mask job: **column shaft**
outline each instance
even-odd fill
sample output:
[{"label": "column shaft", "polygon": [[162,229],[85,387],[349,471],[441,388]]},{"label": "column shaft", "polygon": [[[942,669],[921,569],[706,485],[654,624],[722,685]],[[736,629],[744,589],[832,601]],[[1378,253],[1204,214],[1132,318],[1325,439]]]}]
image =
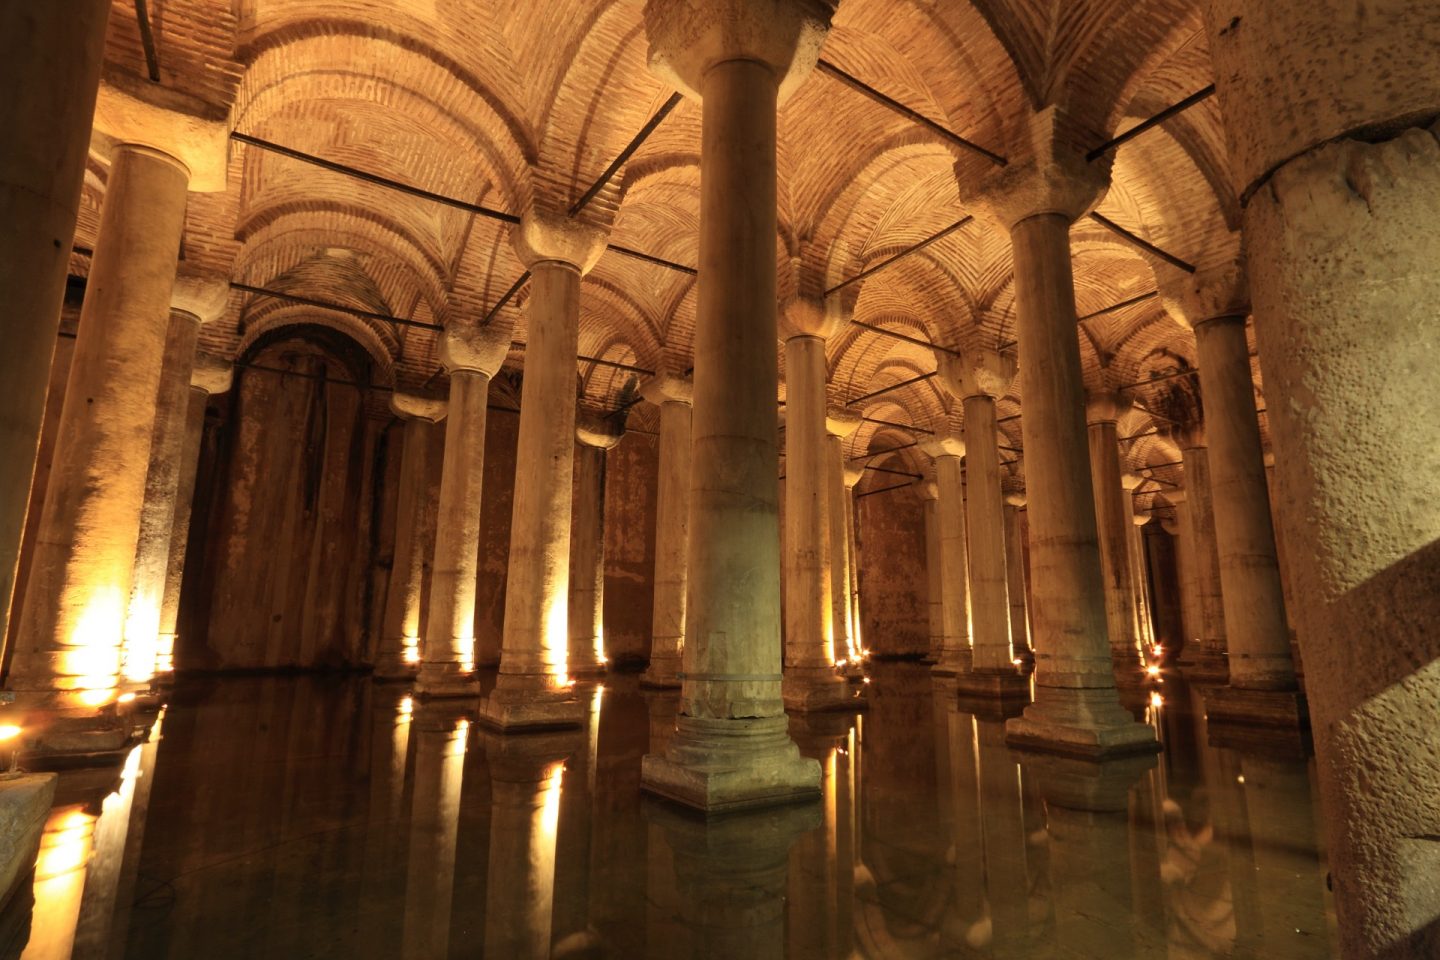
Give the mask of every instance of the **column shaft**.
[{"label": "column shaft", "polygon": [[122,672],[125,681],[138,687],[148,686],[158,668],[160,620],[175,519],[190,390],[200,319],[192,314],[171,309],[150,444],[150,454],[125,626]]},{"label": "column shaft", "polygon": [[972,666],[965,516],[960,457],[947,455],[935,458],[937,481],[939,489],[938,525],[940,536],[940,557],[943,639],[941,655],[933,671],[942,674],[956,674],[968,672]]},{"label": "column shaft", "polygon": [[1023,561],[1023,539],[1021,525],[1020,508],[1007,503],[1005,507],[1005,546],[1012,650],[1015,656],[1024,657],[1030,653],[1029,634]]},{"label": "column shaft", "polygon": [[845,485],[844,438],[828,434],[825,438],[825,513],[828,521],[832,640],[835,660],[854,661],[859,655],[853,644],[853,620],[851,607],[849,526],[847,515],[852,512],[849,492]]},{"label": "column shaft", "polygon": [[4,350],[0,352],[0,383],[5,384],[6,403],[0,415],[0,639],[7,635],[7,621],[39,438],[88,151],[110,5],[106,0],[80,0],[65,4],[7,4],[0,12],[0,87],[7,92],[0,106],[0,128],[9,131],[7,147],[0,156],[0,302],[5,303]]},{"label": "column shaft", "polygon": [[968,490],[969,576],[973,626],[973,671],[1016,675],[1012,659],[1009,617],[1010,613],[1005,556],[1003,504],[996,430],[995,399],[987,395],[975,395],[963,399]]},{"label": "column shaft", "polygon": [[488,391],[491,377],[476,370],[451,369],[428,617],[416,692],[428,696],[469,696],[478,691],[474,675],[475,651],[474,626]]},{"label": "column shaft", "polygon": [[568,673],[572,676],[594,676],[604,672],[606,659],[603,647],[604,553],[604,514],[606,449],[578,442],[575,451],[573,524],[570,561],[569,626]]},{"label": "column shaft", "polygon": [[1202,322],[1195,328],[1210,454],[1208,458],[1224,626],[1231,684],[1242,689],[1294,690],[1295,681],[1265,473],[1243,317],[1220,317]]},{"label": "column shaft", "polygon": [[642,679],[643,685],[679,687],[679,670],[685,635],[690,459],[691,408],[688,402],[666,401],[660,407],[659,468],[657,503],[653,622],[650,664]]},{"label": "column shaft", "polygon": [[928,660],[933,663],[941,659],[944,647],[944,586],[940,523],[939,496],[926,496],[923,502],[924,515],[929,624],[930,630]]},{"label": "column shaft", "polygon": [[1088,424],[1089,456],[1105,595],[1107,631],[1111,658],[1122,682],[1138,680],[1139,658],[1135,629],[1134,589],[1130,564],[1130,530],[1133,524],[1124,500],[1128,493],[1121,484],[1116,420],[1102,419]]},{"label": "column shaft", "polygon": [[156,672],[162,678],[173,673],[179,609],[201,444],[209,392],[192,384],[187,393],[184,429],[179,457],[180,468],[176,484],[175,509],[169,546],[158,633]]},{"label": "column shaft", "polygon": [[17,691],[53,693],[55,706],[85,709],[104,702],[113,694],[120,667],[121,637],[136,553],[155,410],[186,201],[188,171],[179,161],[150,148],[122,144],[116,148],[58,431],[52,471],[36,542],[34,564],[23,604],[10,682]]},{"label": "column shaft", "polygon": [[1190,570],[1196,604],[1198,634],[1201,650],[1196,652],[1204,662],[1199,674],[1210,679],[1224,679],[1227,640],[1209,462],[1208,447],[1199,444],[1181,447],[1186,490],[1186,512],[1189,524]]},{"label": "column shaft", "polygon": [[383,616],[379,649],[376,656],[375,675],[386,679],[413,675],[420,660],[420,631],[421,605],[426,569],[424,529],[428,504],[431,435],[435,427],[424,419],[412,417],[403,419],[401,461],[397,497],[394,551]]}]

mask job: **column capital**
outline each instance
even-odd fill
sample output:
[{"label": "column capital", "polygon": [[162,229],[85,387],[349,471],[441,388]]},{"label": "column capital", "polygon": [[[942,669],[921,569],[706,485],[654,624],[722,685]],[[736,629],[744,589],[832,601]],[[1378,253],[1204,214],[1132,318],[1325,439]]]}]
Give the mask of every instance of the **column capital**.
[{"label": "column capital", "polygon": [[412,419],[435,423],[444,419],[448,411],[448,403],[442,399],[435,399],[397,390],[391,394],[389,406],[393,414],[402,419]]},{"label": "column capital", "polygon": [[1179,505],[1185,503],[1187,499],[1187,491],[1183,488],[1169,488],[1162,495],[1171,505]]},{"label": "column capital", "polygon": [[1091,425],[1117,421],[1130,407],[1132,401],[1128,395],[1109,391],[1087,391],[1085,397],[1086,424]]},{"label": "column capital", "polygon": [[828,435],[841,438],[847,438],[855,433],[863,419],[860,414],[842,407],[830,406],[826,412],[826,427]]},{"label": "column capital", "polygon": [[171,295],[171,308],[194,317],[201,324],[214,321],[223,313],[228,302],[229,288],[228,280],[219,274],[194,272],[181,272],[176,276]]},{"label": "column capital", "polygon": [[801,296],[792,296],[781,305],[778,316],[779,340],[786,341],[797,337],[810,336],[824,340],[838,332],[847,322],[839,298],[827,298],[823,299]]},{"label": "column capital", "polygon": [[1121,474],[1120,480],[1123,488],[1128,491],[1133,491],[1149,479],[1134,473],[1126,472]]},{"label": "column capital", "polygon": [[1098,205],[1109,187],[1112,154],[1087,162],[1081,145],[1089,135],[1054,104],[1028,116],[1024,138],[1016,144],[1007,166],[997,168],[985,159],[968,153],[956,161],[954,168],[963,206],[1008,231],[1021,221],[1038,215],[1060,215],[1072,223]]},{"label": "column capital", "polygon": [[1186,422],[1178,423],[1162,424],[1162,435],[1182,450],[1182,456],[1184,450],[1203,448],[1207,447],[1205,427],[1203,416],[1198,416]]},{"label": "column capital", "polygon": [[782,103],[812,70],[829,29],[836,1],[824,0],[647,0],[643,14],[649,45],[649,64],[651,71],[690,98],[699,100],[703,76],[719,62],[743,60],[764,64],[774,73]]},{"label": "column capital", "polygon": [[939,500],[939,487],[937,481],[933,479],[925,479],[917,482],[921,495],[921,500]]},{"label": "column capital", "polygon": [[1003,496],[1003,499],[1006,504],[1019,508],[1027,507],[1028,499],[1025,491],[1006,492]]},{"label": "column capital", "polygon": [[659,407],[668,402],[675,402],[691,405],[693,398],[693,381],[689,378],[685,378],[662,372],[649,378],[640,385],[639,391],[644,400]]},{"label": "column capital", "polygon": [[583,276],[591,270],[605,249],[609,230],[595,224],[532,208],[522,216],[520,223],[511,228],[510,239],[514,251],[527,268],[532,270],[539,264],[547,261],[567,264],[574,268]]},{"label": "column capital", "polygon": [[139,78],[111,72],[100,83],[94,115],[94,129],[102,151],[107,153],[123,144],[147,147],[174,159],[185,167],[189,175],[188,190],[195,192],[222,192],[228,187],[229,133],[225,112],[177,90],[153,85]]},{"label": "column capital", "polygon": [[922,441],[919,445],[919,449],[925,454],[933,459],[939,459],[943,457],[953,457],[960,458],[965,456],[966,448],[962,436],[938,434],[929,439]]},{"label": "column capital", "polygon": [[492,378],[503,364],[510,350],[513,322],[496,319],[485,325],[473,322],[452,322],[446,325],[439,339],[438,353],[442,364],[450,375],[462,371],[477,373]]},{"label": "column capital", "polygon": [[586,411],[577,411],[575,426],[576,441],[583,445],[605,450],[611,449],[624,437],[624,426],[618,417]]},{"label": "column capital", "polygon": [[981,396],[996,399],[1003,397],[1010,387],[1016,375],[1017,363],[1013,354],[983,348],[972,350],[966,350],[959,356],[935,350],[938,378],[947,391],[953,396],[963,400]]},{"label": "column capital", "polygon": [[209,353],[198,352],[195,358],[191,376],[191,386],[210,395],[224,394],[230,390],[233,382],[233,365],[231,361]]},{"label": "column capital", "polygon": [[846,464],[843,469],[843,479],[844,485],[847,490],[852,490],[858,483],[862,479],[866,468],[853,466]]},{"label": "column capital", "polygon": [[1249,287],[1245,260],[1242,256],[1225,262],[1200,267],[1192,274],[1166,264],[1155,264],[1155,273],[1161,301],[1168,313],[1177,320],[1193,328],[1213,320],[1230,319],[1243,321],[1251,312]]}]

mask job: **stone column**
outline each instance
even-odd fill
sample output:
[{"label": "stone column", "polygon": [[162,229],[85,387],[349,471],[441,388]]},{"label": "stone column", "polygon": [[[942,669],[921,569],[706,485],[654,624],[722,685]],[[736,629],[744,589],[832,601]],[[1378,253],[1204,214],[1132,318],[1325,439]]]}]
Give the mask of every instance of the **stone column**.
[{"label": "stone column", "polygon": [[480,721],[502,730],[554,726],[579,726],[585,709],[573,693],[567,672],[569,579],[575,415],[576,375],[581,280],[604,251],[604,232],[581,222],[531,211],[513,231],[512,244],[531,272],[531,295],[516,463],[515,486],[500,669],[496,689],[482,702]]},{"label": "stone column", "polygon": [[640,388],[646,400],[660,407],[659,453],[652,631],[650,662],[640,681],[644,687],[680,687],[680,662],[685,638],[691,415],[692,387],[688,381],[672,377],[656,377]]},{"label": "stone column", "polygon": [[941,534],[939,516],[939,485],[930,479],[922,484],[922,501],[924,510],[927,587],[930,636],[929,651],[926,657],[927,662],[938,663],[943,655],[944,641],[944,614]]},{"label": "stone column", "polygon": [[1315,4],[1211,0],[1208,32],[1247,246],[1255,324],[1276,451],[1283,533],[1298,603],[1294,616],[1303,657],[1343,957],[1440,955],[1434,879],[1440,869],[1440,727],[1427,722],[1440,693],[1440,461],[1440,407],[1432,358],[1439,352],[1440,148],[1434,123],[1440,64],[1434,55],[1435,5],[1391,2],[1381,14],[1352,0]]},{"label": "stone column", "polygon": [[1011,646],[1015,657],[1033,666],[1033,655],[1029,642],[1029,620],[1027,606],[1023,551],[1024,545],[1021,512],[1026,502],[1024,493],[1007,493],[1005,497],[1005,541],[1008,595],[1010,606]]},{"label": "stone column", "polygon": [[1250,304],[1243,263],[1231,263],[1204,268],[1194,275],[1164,270],[1159,276],[1169,311],[1192,326],[1196,337],[1207,437],[1212,448],[1207,458],[1230,684],[1207,695],[1207,715],[1213,720],[1300,725],[1306,718],[1292,660],[1245,327]]},{"label": "stone column", "polygon": [[852,573],[851,562],[853,502],[846,481],[845,439],[854,433],[861,421],[859,415],[839,408],[832,408],[826,414],[825,463],[825,508],[829,533],[832,612],[831,619],[835,658],[846,662],[846,671],[858,671],[860,656],[855,637],[851,582]]},{"label": "stone column", "polygon": [[854,490],[864,473],[863,469],[842,464],[842,481],[844,490],[843,513],[845,524],[846,548],[851,644],[854,654],[862,659],[869,655],[864,643],[860,600],[858,539],[856,525],[857,521]]},{"label": "stone column", "polygon": [[786,552],[784,701],[787,709],[804,711],[843,708],[851,705],[850,690],[835,668],[840,660],[848,658],[842,646],[841,627],[836,621],[835,531],[826,508],[833,480],[827,448],[826,363],[825,340],[839,325],[839,313],[813,300],[795,299],[786,304],[780,316],[786,361],[785,470],[784,548]]},{"label": "stone column", "polygon": [[21,612],[9,685],[33,705],[82,717],[114,698],[121,667],[122,634],[136,555],[159,385],[190,175],[185,162],[151,147],[125,143],[115,146],[101,223],[55,443],[53,465],[35,545],[34,561]]},{"label": "stone column", "polygon": [[968,567],[964,495],[961,473],[961,459],[965,453],[965,443],[957,437],[938,436],[920,445],[922,451],[933,458],[939,497],[937,514],[939,539],[943,642],[939,659],[931,671],[938,675],[951,676],[969,672],[972,665],[968,579]]},{"label": "stone column", "polygon": [[1119,706],[1107,640],[1104,591],[1084,421],[1083,393],[1069,237],[1070,224],[1097,203],[1107,186],[1106,162],[1091,163],[1065,143],[1064,118],[1051,109],[1030,116],[1026,147],[1037,155],[979,173],[965,160],[957,163],[957,184],[979,211],[1008,230],[1013,244],[1021,395],[1026,399],[1022,421],[1031,537],[1033,647],[1036,655],[1036,695],[1023,716],[1008,721],[1009,738],[1017,745],[1100,757],[1157,747],[1154,732]]},{"label": "stone column", "polygon": [[1145,479],[1133,473],[1123,473],[1120,478],[1123,491],[1122,503],[1128,522],[1128,547],[1136,623],[1135,628],[1143,659],[1155,645],[1154,627],[1150,609],[1148,568],[1145,556],[1142,530],[1149,517],[1137,513],[1135,507],[1135,492]]},{"label": "stone column", "polygon": [[519,960],[547,960],[551,955],[556,850],[565,759],[579,747],[580,735],[574,732],[551,733],[520,737],[486,736],[486,752],[491,771],[492,811],[490,820],[489,877],[486,888],[484,955]]},{"label": "stone column", "polygon": [[415,676],[421,658],[420,637],[422,596],[428,569],[425,531],[428,514],[436,509],[428,499],[431,451],[434,445],[434,425],[444,419],[447,407],[444,402],[397,391],[390,396],[391,412],[403,421],[401,458],[397,497],[394,549],[374,670],[376,679],[407,679]]},{"label": "stone column", "polygon": [[510,350],[510,325],[494,321],[487,326],[449,324],[440,339],[439,356],[449,375],[449,392],[428,614],[416,693],[426,697],[471,696],[478,694],[478,682],[474,674],[475,654],[474,627],[488,392],[491,379],[500,368]]},{"label": "stone column", "polygon": [[1191,679],[1201,683],[1224,683],[1226,676],[1226,659],[1227,643],[1219,559],[1205,426],[1197,423],[1173,432],[1172,436],[1180,447],[1185,481],[1185,507],[1188,547],[1187,572],[1192,582],[1200,647],[1194,654],[1194,666],[1190,671]]},{"label": "stone column", "polygon": [[233,377],[233,367],[230,362],[208,354],[198,353],[192,366],[181,444],[172,524],[159,619],[155,670],[157,683],[173,679],[178,618],[196,481],[207,405],[210,396],[229,392]]},{"label": "stone column", "polygon": [[226,280],[216,277],[178,276],[173,290],[153,426],[140,523],[125,624],[122,669],[124,683],[133,690],[146,690],[157,674],[160,656],[160,623],[183,461],[190,389],[200,325],[221,315],[230,291]]},{"label": "stone column", "polygon": [[1118,417],[1129,405],[1128,400],[1113,393],[1096,392],[1088,394],[1085,405],[1089,446],[1089,456],[1105,593],[1107,627],[1111,656],[1118,683],[1134,685],[1142,679],[1136,624],[1133,577],[1131,565],[1130,544],[1133,514],[1125,502],[1128,495],[1121,482],[1117,426]]},{"label": "stone column", "polygon": [[612,418],[580,416],[577,420],[570,566],[568,649],[568,676],[581,678],[596,677],[605,673],[603,613],[604,599],[604,519],[606,453],[623,437],[623,427]]},{"label": "stone column", "polygon": [[7,92],[0,109],[0,128],[11,133],[0,163],[0,302],[6,303],[5,348],[0,354],[0,383],[5,384],[5,406],[0,415],[0,639],[7,635],[7,621],[35,462],[87,158],[110,4],[104,0],[85,0],[71,4],[8,4],[0,14],[0,88]]},{"label": "stone column", "polygon": [[410,724],[415,744],[414,772],[404,904],[402,957],[406,960],[444,960],[449,954],[456,855],[466,751],[469,737],[469,721],[460,716],[452,703],[432,702],[419,705]]},{"label": "stone column", "polygon": [[995,410],[996,400],[1005,395],[1016,373],[1014,358],[991,350],[972,350],[959,357],[935,351],[941,383],[956,398],[963,402],[967,479],[967,511],[969,546],[969,583],[973,637],[973,663],[969,675],[959,678],[957,690],[971,696],[1022,698],[1028,694],[1029,682],[1016,667],[1011,645],[1010,610],[1005,551],[1004,508]]},{"label": "stone column", "polygon": [[830,5],[802,0],[780,0],[762,10],[738,0],[711,0],[705,3],[651,0],[644,9],[652,65],[666,80],[702,103],[701,196],[686,638],[681,710],[675,735],[663,756],[648,754],[643,761],[642,786],[695,807],[714,809],[819,795],[820,771],[814,760],[802,759],[786,731],[779,659],[779,577],[776,422],[776,108],[781,93],[794,89],[813,63],[828,25]]}]

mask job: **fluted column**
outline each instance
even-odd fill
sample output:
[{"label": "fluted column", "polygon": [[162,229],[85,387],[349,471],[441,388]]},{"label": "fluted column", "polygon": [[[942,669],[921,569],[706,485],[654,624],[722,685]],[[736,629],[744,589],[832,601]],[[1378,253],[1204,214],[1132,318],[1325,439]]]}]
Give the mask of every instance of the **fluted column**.
[{"label": "fluted column", "polygon": [[715,0],[709,3],[650,0],[644,10],[652,66],[669,82],[702,103],[701,194],[686,637],[681,710],[675,736],[663,754],[644,757],[642,786],[705,810],[818,795],[821,774],[815,761],[802,759],[786,732],[779,655],[778,453],[776,445],[776,107],[782,91],[789,92],[809,70],[828,25],[829,4],[780,0],[761,9],[739,0]]},{"label": "fluted column", "polygon": [[427,516],[435,511],[436,505],[428,500],[432,450],[435,445],[435,425],[444,418],[447,408],[444,402],[397,391],[391,395],[390,406],[392,413],[403,421],[393,558],[387,590],[374,673],[379,679],[398,679],[412,677],[417,673],[420,660],[421,603],[429,562],[426,538]]},{"label": "fluted column", "polygon": [[8,92],[0,104],[0,129],[9,131],[7,148],[0,152],[0,301],[6,305],[3,326],[6,349],[0,352],[0,383],[5,384],[5,406],[0,415],[0,637],[7,636],[7,622],[36,456],[89,147],[110,3],[105,0],[81,0],[66,4],[6,4],[0,13],[0,88]]},{"label": "fluted column", "polygon": [[476,696],[474,619],[480,528],[487,404],[490,381],[504,361],[510,347],[510,325],[497,321],[485,326],[451,323],[440,337],[440,357],[450,377],[429,606],[416,690],[423,697]]},{"label": "fluted column", "polygon": [[52,470],[36,540],[34,560],[21,612],[9,685],[33,704],[83,716],[113,698],[121,669],[122,638],[140,530],[150,449],[190,172],[182,160],[147,146],[125,143],[115,147],[101,222],[55,444]]},{"label": "fluted column", "polygon": [[1026,503],[1024,492],[1012,493],[1005,495],[1005,540],[1008,594],[1010,605],[1011,644],[1015,657],[1033,666],[1033,655],[1029,640],[1029,619],[1023,555],[1024,545],[1021,512]]},{"label": "fluted column", "polygon": [[125,624],[122,670],[124,685],[136,691],[147,689],[156,675],[160,657],[160,623],[182,468],[189,397],[200,325],[221,315],[230,291],[223,277],[178,276],[174,285],[152,433],[138,538]]},{"label": "fluted column", "polygon": [[968,578],[971,606],[973,663],[969,674],[958,679],[958,689],[967,695],[993,697],[1022,697],[1028,692],[1028,682],[1017,669],[1011,647],[1010,610],[1005,552],[1004,519],[995,402],[1007,392],[1016,372],[1014,358],[991,350],[976,349],[957,356],[935,351],[940,381],[953,397],[963,402],[967,480]]},{"label": "fluted column", "polygon": [[926,662],[938,663],[943,655],[944,643],[944,590],[942,540],[940,524],[940,494],[938,482],[931,480],[922,484],[921,493],[924,512],[929,634],[929,646]]},{"label": "fluted column", "polygon": [[671,377],[658,377],[645,383],[641,390],[646,399],[660,408],[659,453],[654,580],[654,599],[650,663],[641,679],[641,685],[656,687],[679,687],[681,655],[685,640],[691,416],[692,387],[689,381]]},{"label": "fluted column", "polygon": [[155,673],[157,682],[165,682],[173,678],[178,618],[196,481],[207,406],[210,396],[227,393],[233,381],[233,364],[212,355],[198,352],[192,365],[181,443],[172,524],[158,626]]},{"label": "fluted column", "polygon": [[1015,744],[1045,750],[1060,750],[1097,757],[1156,748],[1153,729],[1138,723],[1119,705],[1107,639],[1104,590],[1084,420],[1082,371],[1075,325],[1076,311],[1069,239],[1070,225],[1096,203],[1107,188],[1108,170],[1104,160],[1092,164],[1066,142],[1064,114],[1054,108],[1031,115],[1025,145],[1035,156],[1017,158],[1001,169],[971,170],[969,159],[957,162],[957,182],[965,199],[1008,232],[1013,246],[1020,384],[1026,407],[1022,425],[1029,507],[1033,599],[1031,623],[1036,661],[1036,698],[1021,717],[1008,721],[1009,736]]},{"label": "fluted column", "polygon": [[1381,8],[1351,0],[1318,3],[1211,0],[1207,27],[1236,197],[1241,198],[1256,331],[1277,465],[1284,539],[1298,604],[1294,614],[1304,664],[1342,957],[1440,955],[1434,880],[1440,831],[1440,727],[1426,722],[1440,697],[1440,470],[1440,407],[1432,358],[1440,351],[1440,273],[1440,145],[1435,118],[1440,64],[1434,54],[1435,4],[1394,2]]},{"label": "fluted column", "polygon": [[965,453],[965,443],[957,437],[951,436],[929,440],[920,448],[933,459],[939,496],[937,513],[939,540],[943,640],[939,659],[932,669],[935,674],[949,676],[969,672],[972,662],[965,507],[961,460]]},{"label": "fluted column", "polygon": [[845,440],[855,432],[861,421],[856,413],[833,407],[826,415],[825,462],[826,485],[825,508],[829,531],[832,613],[831,618],[835,659],[846,661],[846,670],[858,670],[859,650],[855,642],[854,617],[852,606],[851,569],[853,503],[846,482]]},{"label": "fluted column", "polygon": [[1111,657],[1120,683],[1137,683],[1141,678],[1139,649],[1137,640],[1133,577],[1129,547],[1133,515],[1124,502],[1127,495],[1121,481],[1117,425],[1118,417],[1130,406],[1127,399],[1110,392],[1095,392],[1086,396],[1086,414],[1090,463],[1105,593],[1107,626]]},{"label": "fluted column", "polygon": [[569,593],[576,380],[581,280],[604,251],[604,231],[578,221],[531,211],[514,230],[512,244],[531,272],[531,293],[516,463],[515,486],[500,669],[496,689],[481,703],[480,722],[505,730],[536,726],[581,725],[585,708],[573,694],[567,670]]},{"label": "fluted column", "polygon": [[1206,431],[1204,424],[1197,421],[1172,433],[1181,451],[1185,484],[1185,508],[1188,539],[1187,571],[1191,581],[1195,608],[1197,633],[1200,649],[1192,652],[1195,666],[1191,669],[1192,678],[1202,682],[1224,682],[1226,676],[1227,626],[1225,621]]},{"label": "fluted column", "polygon": [[612,418],[577,415],[574,481],[574,498],[570,564],[568,675],[575,677],[594,677],[604,673],[606,663],[603,620],[604,596],[604,519],[606,453],[623,437],[623,425]]}]

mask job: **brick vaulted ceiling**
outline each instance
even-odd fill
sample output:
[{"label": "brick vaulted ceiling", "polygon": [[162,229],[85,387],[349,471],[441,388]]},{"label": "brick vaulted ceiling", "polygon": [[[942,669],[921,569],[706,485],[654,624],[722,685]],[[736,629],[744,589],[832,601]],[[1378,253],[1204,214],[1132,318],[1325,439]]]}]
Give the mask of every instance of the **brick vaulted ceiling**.
[{"label": "brick vaulted ceiling", "polygon": [[[503,213],[570,209],[673,93],[647,69],[642,0],[148,0],[160,86],[195,96],[237,132]],[[1023,155],[1027,115],[1054,106],[1081,150],[1099,145],[1213,82],[1199,0],[843,0],[822,55],[826,61],[940,126],[998,155]],[[524,271],[508,242],[508,223],[316,167],[293,157],[231,141],[227,191],[191,195],[182,255],[188,267],[354,310],[429,323],[474,322],[490,313]],[[867,96],[828,70],[816,70],[781,108],[779,158],[780,292],[818,293],[965,217],[956,171],[974,168],[975,153]],[[1217,103],[1212,97],[1123,145],[1114,152],[1113,183],[1098,213],[1191,264],[1235,256],[1238,215]],[[849,288],[856,321],[958,349],[1007,344],[1015,338],[1010,244],[978,219]],[[612,223],[611,244],[691,267],[698,257],[700,108],[685,100],[668,115],[581,215]],[[580,353],[649,370],[690,368],[697,282],[692,274],[611,250],[583,281]],[[376,384],[439,395],[444,391],[433,330],[233,291],[224,318],[204,329],[202,348],[236,358],[263,333],[297,322],[338,327],[370,351]],[[1076,325],[1089,385],[1124,384],[1194,363],[1194,337],[1151,296]],[[1082,317],[1155,290],[1152,256],[1088,218],[1072,229],[1078,309]],[[929,350],[856,324],[829,342],[830,402],[839,404],[935,369]],[[932,380],[922,380],[856,406],[873,418],[931,428],[960,414]],[[134,0],[113,0],[105,70],[144,76],[148,69]],[[1177,460],[1142,401],[1119,424],[1133,468]],[[584,405],[614,410],[634,371],[579,362]],[[93,248],[108,169],[104,155],[91,157],[77,247]],[[850,440],[853,456],[906,441],[907,432],[869,422]],[[515,341],[526,340],[525,288],[499,312],[515,320]],[[1022,446],[1018,418],[1001,422],[1013,458]],[[1024,410],[1017,383],[1001,404],[1001,418]],[[1179,479],[1162,466],[1155,489]]]}]

